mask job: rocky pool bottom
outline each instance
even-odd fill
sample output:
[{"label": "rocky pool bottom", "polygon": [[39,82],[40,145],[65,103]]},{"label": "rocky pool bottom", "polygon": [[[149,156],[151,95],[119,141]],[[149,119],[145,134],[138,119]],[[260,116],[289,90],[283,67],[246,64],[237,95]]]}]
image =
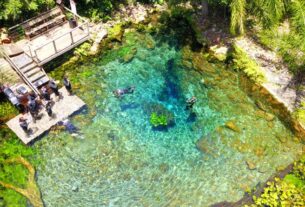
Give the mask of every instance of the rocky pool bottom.
[{"label": "rocky pool bottom", "polygon": [[[70,75],[77,88],[76,92],[88,105],[88,109],[71,119],[80,130],[81,136],[75,137],[66,132],[53,131],[46,137],[35,143],[34,147],[39,149],[42,163],[37,170],[38,182],[45,205],[58,207],[111,206],[205,206],[224,201],[234,202],[242,198],[244,192],[267,180],[276,170],[287,166],[297,158],[302,150],[302,146],[290,131],[271,113],[261,110],[239,87],[239,78],[237,74],[223,66],[209,63],[201,53],[191,51],[187,46],[178,46],[173,37],[163,38],[154,38],[148,34],[132,32],[125,34],[122,46],[114,45],[113,49],[101,56],[100,61],[70,69]],[[152,113],[162,111],[172,121],[168,127],[152,127],[150,121]],[[112,90],[135,85],[135,92],[120,99],[114,98]],[[184,101],[194,95],[198,99],[192,111],[186,110]]]}]

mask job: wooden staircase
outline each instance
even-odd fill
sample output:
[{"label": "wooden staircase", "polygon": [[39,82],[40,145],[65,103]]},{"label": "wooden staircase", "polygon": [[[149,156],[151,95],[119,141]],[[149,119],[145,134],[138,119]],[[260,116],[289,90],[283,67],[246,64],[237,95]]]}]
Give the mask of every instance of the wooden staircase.
[{"label": "wooden staircase", "polygon": [[49,80],[48,76],[47,75],[41,66],[40,66],[30,57],[25,53],[15,57],[13,57],[10,59],[14,62],[18,69],[23,75],[31,84],[37,88],[38,87],[48,82]]},{"label": "wooden staircase", "polygon": [[49,78],[42,67],[37,64],[30,56],[25,53],[12,57],[7,56],[4,52],[3,55],[4,57],[11,66],[18,74],[23,81],[29,86],[31,90],[37,94],[41,93],[38,91],[38,87],[48,82]]}]

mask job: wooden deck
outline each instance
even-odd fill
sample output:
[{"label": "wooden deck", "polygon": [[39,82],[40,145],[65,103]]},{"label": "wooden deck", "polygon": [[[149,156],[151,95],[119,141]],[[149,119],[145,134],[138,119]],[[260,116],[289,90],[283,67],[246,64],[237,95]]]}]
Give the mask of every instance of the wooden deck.
[{"label": "wooden deck", "polygon": [[84,23],[73,29],[70,28],[68,21],[66,23],[41,35],[38,37],[30,40],[26,39],[23,39],[15,43],[21,48],[40,65],[42,65],[48,62],[66,52],[72,49],[90,38],[89,29],[88,23]]},{"label": "wooden deck", "polygon": [[[49,117],[43,108],[40,113],[42,115],[41,119],[37,120],[36,119],[36,123],[32,122],[32,119],[30,114],[21,115],[21,114],[12,119],[6,123],[11,130],[21,139],[23,143],[27,144],[31,142],[35,139],[41,136],[45,133],[49,131],[51,127],[55,125],[59,122],[67,118],[83,108],[85,104],[81,99],[74,95],[69,96],[65,88],[61,88],[60,91],[64,97],[56,102],[52,109],[55,115],[53,119]],[[19,125],[19,117],[24,117],[30,122],[29,127],[32,131],[31,135],[26,135]],[[57,100],[53,94],[52,96],[53,100]]]}]

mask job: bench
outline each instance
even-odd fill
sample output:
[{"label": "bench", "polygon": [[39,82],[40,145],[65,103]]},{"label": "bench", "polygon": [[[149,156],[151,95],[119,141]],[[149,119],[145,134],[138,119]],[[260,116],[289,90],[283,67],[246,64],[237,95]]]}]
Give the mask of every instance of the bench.
[{"label": "bench", "polygon": [[48,31],[48,30],[64,23],[66,19],[66,16],[64,15],[59,7],[55,7],[55,8],[42,14],[27,22],[23,24],[23,28],[25,32],[26,38],[30,39],[44,32]]}]

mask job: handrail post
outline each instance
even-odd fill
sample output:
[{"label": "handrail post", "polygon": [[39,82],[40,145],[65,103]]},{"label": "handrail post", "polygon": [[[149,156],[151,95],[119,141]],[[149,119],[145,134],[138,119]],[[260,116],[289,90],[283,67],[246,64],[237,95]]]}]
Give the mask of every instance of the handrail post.
[{"label": "handrail post", "polygon": [[70,31],[71,43],[72,46],[74,43],[74,41],[72,31]]},{"label": "handrail post", "polygon": [[28,45],[28,46],[30,53],[32,59],[33,57],[32,51],[30,45]]},{"label": "handrail post", "polygon": [[39,59],[37,54],[37,50],[38,49],[34,50],[35,56],[39,62]]},{"label": "handrail post", "polygon": [[55,54],[58,52],[56,47],[55,40],[52,41],[55,52]]}]

